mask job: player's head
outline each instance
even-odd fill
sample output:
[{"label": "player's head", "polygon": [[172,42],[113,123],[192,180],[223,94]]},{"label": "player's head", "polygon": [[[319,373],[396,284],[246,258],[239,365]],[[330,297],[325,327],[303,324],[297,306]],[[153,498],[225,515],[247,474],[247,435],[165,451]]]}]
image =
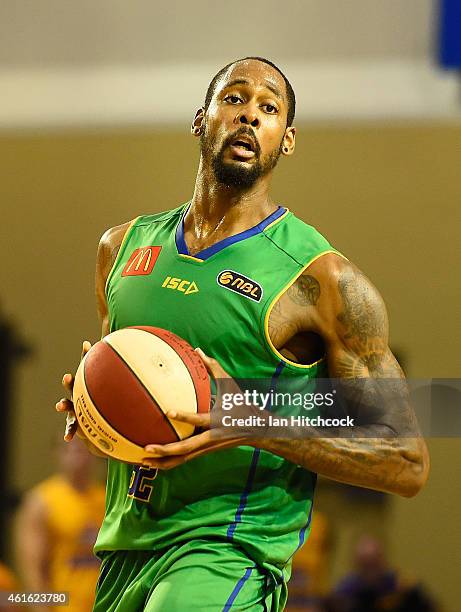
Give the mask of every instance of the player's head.
[{"label": "player's head", "polygon": [[220,70],[213,78],[208,88],[203,106],[197,111],[192,127],[192,133],[201,139],[202,162],[211,167],[218,182],[231,187],[246,189],[250,187],[260,178],[269,174],[277,164],[280,154],[290,155],[294,152],[295,138],[295,129],[292,125],[295,112],[295,96],[290,83],[278,67],[268,60],[256,57],[248,57],[231,63]]},{"label": "player's head", "polygon": [[217,87],[220,81],[226,74],[229,69],[240,62],[246,62],[250,60],[261,62],[274,69],[278,72],[283,79],[285,84],[285,90],[287,101],[287,116],[286,127],[292,127],[295,115],[296,103],[295,94],[290,82],[278,66],[266,58],[253,56],[251,56],[231,62],[218,71],[218,73],[214,76],[209,85],[206,93],[204,105],[205,111],[207,110]]}]

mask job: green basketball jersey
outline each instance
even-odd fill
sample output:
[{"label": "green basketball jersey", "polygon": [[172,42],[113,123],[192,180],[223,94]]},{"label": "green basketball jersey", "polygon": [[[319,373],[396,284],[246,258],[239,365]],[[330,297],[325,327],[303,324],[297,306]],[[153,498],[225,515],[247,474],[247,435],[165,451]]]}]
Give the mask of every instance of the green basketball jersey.
[{"label": "green basketball jersey", "polygon": [[[284,382],[315,385],[315,378],[327,376],[325,360],[303,366],[287,360],[273,345],[268,334],[268,321],[271,308],[282,294],[317,256],[334,251],[322,235],[281,206],[257,226],[219,242],[192,257],[188,253],[184,238],[184,218],[187,204],[174,210],[137,218],[127,231],[106,285],[111,331],[129,326],[148,325],[169,329],[217,360],[232,377],[242,379],[266,379],[277,390]],[[109,459],[105,518],[94,550],[158,550],[194,538],[212,538],[233,542],[258,563],[284,567],[308,535],[316,475],[274,454],[247,445],[207,454],[168,471],[132,466]]]}]

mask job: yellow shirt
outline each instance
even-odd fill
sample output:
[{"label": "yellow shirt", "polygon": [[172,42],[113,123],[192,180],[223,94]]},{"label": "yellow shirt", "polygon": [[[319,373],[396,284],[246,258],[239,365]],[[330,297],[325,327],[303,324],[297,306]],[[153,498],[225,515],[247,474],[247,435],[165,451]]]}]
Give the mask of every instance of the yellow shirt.
[{"label": "yellow shirt", "polygon": [[19,586],[17,581],[14,575],[11,571],[7,566],[0,562],[0,591],[20,591]]},{"label": "yellow shirt", "polygon": [[[93,548],[99,528],[104,517],[105,505],[105,487],[99,484],[92,484],[84,491],[79,491],[72,487],[62,476],[56,475],[40,483],[35,489],[45,503],[47,512],[51,543],[49,573],[51,591],[67,591],[69,595],[69,606],[66,606],[66,612],[81,612],[92,611],[95,588],[99,571],[99,560],[93,555]],[[62,606],[55,609],[62,612]]]}]

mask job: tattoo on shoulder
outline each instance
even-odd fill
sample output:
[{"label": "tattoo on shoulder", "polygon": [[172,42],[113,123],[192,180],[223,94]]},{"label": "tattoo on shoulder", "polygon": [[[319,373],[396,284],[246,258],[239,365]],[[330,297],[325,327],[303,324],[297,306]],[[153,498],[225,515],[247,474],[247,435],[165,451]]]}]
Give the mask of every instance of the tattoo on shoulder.
[{"label": "tattoo on shoulder", "polygon": [[293,285],[288,289],[287,294],[294,303],[301,306],[316,305],[320,296],[320,284],[313,276],[307,275],[301,275]]},{"label": "tattoo on shoulder", "polygon": [[367,376],[397,378],[402,377],[402,372],[397,362],[387,346],[387,318],[385,308],[381,298],[378,293],[368,280],[358,271],[348,270],[339,277],[338,286],[342,307],[342,311],[337,316],[337,320],[343,325],[344,331],[343,338],[347,340],[349,349],[344,351],[336,363],[336,374],[341,377],[349,378]]},{"label": "tattoo on shoulder", "polygon": [[346,334],[346,338],[357,338],[360,342],[364,342],[368,339],[374,337],[382,337],[386,332],[386,318],[384,309],[374,290],[360,273],[348,271],[340,276],[338,283],[339,292],[342,300],[343,310],[337,317],[347,330]]}]

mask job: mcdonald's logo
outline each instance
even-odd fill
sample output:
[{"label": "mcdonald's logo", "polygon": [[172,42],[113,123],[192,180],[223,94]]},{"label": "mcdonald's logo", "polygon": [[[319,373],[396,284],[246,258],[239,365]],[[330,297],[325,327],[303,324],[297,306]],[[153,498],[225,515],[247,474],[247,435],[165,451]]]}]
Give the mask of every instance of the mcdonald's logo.
[{"label": "mcdonald's logo", "polygon": [[145,246],[137,249],[132,253],[123,270],[121,276],[123,277],[127,276],[148,275],[151,273],[160,253],[162,246]]}]

